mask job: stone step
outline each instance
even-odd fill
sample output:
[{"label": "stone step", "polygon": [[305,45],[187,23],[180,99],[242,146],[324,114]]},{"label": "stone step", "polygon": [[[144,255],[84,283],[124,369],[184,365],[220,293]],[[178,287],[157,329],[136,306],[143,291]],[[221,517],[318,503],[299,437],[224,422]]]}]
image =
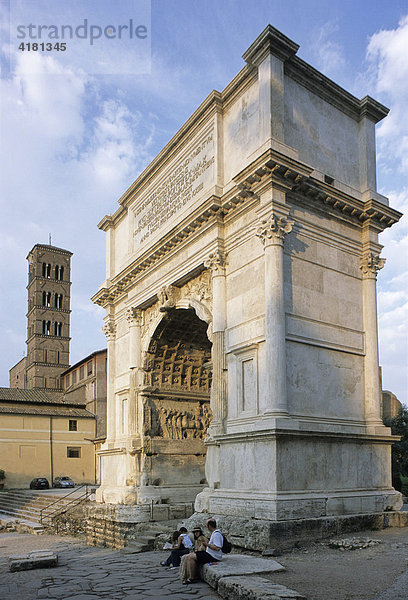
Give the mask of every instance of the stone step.
[{"label": "stone step", "polygon": [[18,519],[12,515],[6,514],[8,513],[0,512],[0,525],[6,529],[6,531],[11,528],[11,530],[15,530],[21,533],[40,534],[44,532],[44,527],[37,522],[23,519]]},{"label": "stone step", "polygon": [[125,554],[133,554],[150,551],[153,549],[151,545],[145,545],[134,542],[134,543],[129,544],[119,550],[120,553]]},{"label": "stone step", "polygon": [[55,495],[49,495],[33,492],[18,491],[16,492],[2,492],[0,495],[0,512],[14,516],[19,519],[23,519],[34,522],[39,522],[42,516],[43,520],[46,520],[48,516],[55,513],[55,511],[63,511],[65,507],[69,507],[73,498],[60,498]]},{"label": "stone step", "polygon": [[8,507],[0,506],[0,512],[8,514],[14,515],[17,517],[24,517],[31,518],[34,520],[39,520],[40,518],[40,512],[25,510],[17,509],[12,507]]},{"label": "stone step", "polygon": [[147,544],[153,544],[154,541],[156,537],[156,535],[150,535],[146,533],[147,534],[145,534],[138,536],[137,541],[138,543]]},{"label": "stone step", "polygon": [[59,501],[64,501],[68,502],[69,498],[64,499],[63,497],[59,498],[58,496],[47,496],[25,495],[16,495],[3,492],[0,495],[0,501],[5,502],[12,502],[18,504],[27,504],[32,503],[40,505],[47,505]]},{"label": "stone step", "polygon": [[177,520],[172,520],[168,521],[164,521],[149,523],[144,523],[139,525],[136,539],[131,539],[126,541],[126,546],[120,549],[120,552],[124,554],[134,554],[153,550],[156,537],[163,534],[170,534],[177,528],[178,522]]}]

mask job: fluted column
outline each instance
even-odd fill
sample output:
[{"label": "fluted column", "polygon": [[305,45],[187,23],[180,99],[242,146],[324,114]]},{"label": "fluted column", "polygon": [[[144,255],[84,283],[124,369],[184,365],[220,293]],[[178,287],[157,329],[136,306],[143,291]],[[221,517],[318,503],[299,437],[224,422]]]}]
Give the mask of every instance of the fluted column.
[{"label": "fluted column", "polygon": [[108,320],[103,328],[103,331],[107,338],[107,442],[115,441],[116,433],[116,409],[114,385],[115,385],[115,344],[116,326],[113,320]]},{"label": "fluted column", "polygon": [[226,287],[225,254],[218,250],[209,255],[208,259],[204,262],[204,266],[211,270],[212,276],[212,293],[213,319],[212,326],[213,330],[212,349],[212,357],[213,369],[211,393],[211,407],[213,416],[211,424],[208,432],[210,436],[223,433],[224,429],[224,422],[227,414],[226,397],[226,388],[224,375],[225,359],[225,340],[224,340],[226,324]]},{"label": "fluted column", "polygon": [[138,417],[137,392],[140,382],[141,358],[141,329],[143,317],[143,311],[134,307],[130,307],[127,311],[126,315],[129,327],[129,356],[130,382],[129,405],[129,426],[127,434],[132,435],[138,433]]},{"label": "fluted column", "polygon": [[377,272],[385,265],[385,259],[379,257],[379,252],[368,250],[363,255],[360,261],[360,267],[362,274],[363,323],[365,336],[364,378],[365,386],[365,418],[368,423],[381,424],[381,395],[379,372],[378,339],[376,282]]},{"label": "fluted column", "polygon": [[140,363],[141,359],[141,337],[142,315],[142,310],[132,307],[127,310],[127,319],[129,326],[129,369],[139,369],[141,365]]},{"label": "fluted column", "polygon": [[264,245],[265,273],[265,325],[266,369],[265,378],[267,403],[265,414],[286,416],[288,412],[287,406],[286,383],[285,315],[284,300],[283,247],[285,235],[292,230],[293,223],[282,217],[271,215],[269,218],[262,220],[256,234],[262,241]]}]

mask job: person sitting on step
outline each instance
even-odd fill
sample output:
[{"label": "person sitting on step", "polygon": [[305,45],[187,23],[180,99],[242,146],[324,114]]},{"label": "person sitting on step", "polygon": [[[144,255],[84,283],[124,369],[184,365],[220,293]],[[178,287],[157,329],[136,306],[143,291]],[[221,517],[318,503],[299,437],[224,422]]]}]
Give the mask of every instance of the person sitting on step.
[{"label": "person sitting on step", "polygon": [[[194,548],[190,549],[190,552],[205,551],[205,547],[204,543],[208,543],[208,538],[204,536],[201,528],[197,527],[192,530],[194,537]],[[179,572],[179,576],[183,584],[187,582],[188,577],[187,564],[189,554],[181,557],[181,560]]]},{"label": "person sitting on step", "polygon": [[179,535],[177,539],[177,543],[173,547],[171,551],[170,555],[167,560],[161,562],[160,564],[163,566],[169,566],[178,567],[180,564],[181,558],[184,554],[188,554],[190,550],[193,546],[192,542],[185,527],[181,527],[179,531]]},{"label": "person sitting on step", "polygon": [[223,537],[220,531],[217,527],[215,519],[211,518],[207,522],[207,527],[211,534],[209,541],[203,543],[206,551],[198,551],[189,553],[187,560],[188,578],[184,583],[192,583],[198,580],[198,570],[200,566],[209,563],[215,563],[222,560],[222,555]]}]

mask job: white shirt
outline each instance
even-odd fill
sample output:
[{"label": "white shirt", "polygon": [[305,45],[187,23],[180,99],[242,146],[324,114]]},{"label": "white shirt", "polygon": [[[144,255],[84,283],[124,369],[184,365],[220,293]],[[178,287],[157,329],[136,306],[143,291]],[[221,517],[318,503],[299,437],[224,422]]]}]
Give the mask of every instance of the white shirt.
[{"label": "white shirt", "polygon": [[223,537],[219,529],[217,529],[212,532],[209,542],[209,545],[213,545],[218,546],[221,550],[213,550],[207,546],[206,550],[214,559],[218,560],[222,560],[222,551],[221,549],[223,545]]},{"label": "white shirt", "polygon": [[193,546],[192,541],[188,535],[189,534],[181,534],[182,540],[182,544],[186,549],[194,547]]}]

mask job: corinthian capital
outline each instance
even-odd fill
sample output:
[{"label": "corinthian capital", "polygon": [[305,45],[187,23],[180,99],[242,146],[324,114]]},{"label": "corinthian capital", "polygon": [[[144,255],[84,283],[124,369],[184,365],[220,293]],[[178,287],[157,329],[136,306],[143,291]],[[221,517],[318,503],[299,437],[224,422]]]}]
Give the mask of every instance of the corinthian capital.
[{"label": "corinthian capital", "polygon": [[113,341],[115,338],[116,330],[116,326],[114,322],[113,321],[109,321],[103,326],[102,330],[103,332],[106,336],[108,341]]},{"label": "corinthian capital", "polygon": [[204,262],[204,266],[212,271],[212,275],[223,275],[225,272],[226,261],[226,257],[225,253],[217,249],[215,252],[209,254],[208,258]]},{"label": "corinthian capital", "polygon": [[383,268],[383,267],[387,259],[379,257],[379,253],[373,252],[367,252],[360,260],[360,268],[362,272],[363,277],[376,277],[378,271]]},{"label": "corinthian capital", "polygon": [[126,310],[126,317],[129,324],[131,327],[132,325],[141,326],[142,324],[142,320],[143,314],[142,310],[138,309],[134,307],[132,307]]},{"label": "corinthian capital", "polygon": [[293,226],[293,221],[288,220],[283,217],[276,217],[275,215],[271,215],[268,219],[263,219],[256,231],[256,235],[260,238],[264,245],[273,244],[283,245],[284,236],[291,231]]}]

